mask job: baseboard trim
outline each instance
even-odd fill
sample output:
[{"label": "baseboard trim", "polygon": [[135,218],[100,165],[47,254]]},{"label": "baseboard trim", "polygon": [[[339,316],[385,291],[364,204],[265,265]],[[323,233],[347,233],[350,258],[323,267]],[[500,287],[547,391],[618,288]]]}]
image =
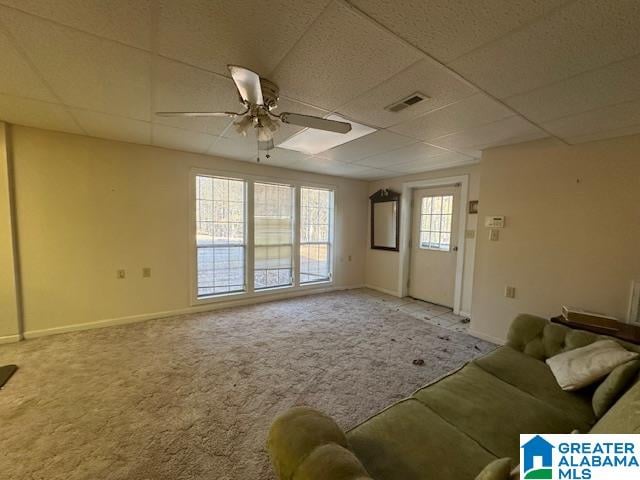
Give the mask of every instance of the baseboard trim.
[{"label": "baseboard trim", "polygon": [[477,338],[494,343],[498,345],[503,345],[507,342],[503,339],[502,339],[489,335],[482,333],[476,331],[471,328],[469,331],[469,334]]},{"label": "baseboard trim", "polygon": [[21,340],[21,336],[16,334],[17,335],[1,336],[0,337],[0,344],[14,343],[19,341]]},{"label": "baseboard trim", "polygon": [[400,292],[396,291],[390,290],[380,287],[372,285],[366,284],[365,283],[364,287],[367,288],[374,290],[390,295],[401,298]]},{"label": "baseboard trim", "polygon": [[[300,291],[283,293],[266,296],[255,297],[225,302],[192,306],[187,308],[121,317],[90,322],[36,330],[25,331],[24,335],[24,339],[32,339],[47,336],[77,331],[108,327],[176,316],[211,311],[238,306],[262,303],[310,295],[353,289],[364,288],[364,285],[354,285],[350,286],[335,286],[301,290]],[[17,335],[14,341],[18,341],[21,338]],[[10,337],[0,337],[0,343],[3,343],[1,339]]]}]

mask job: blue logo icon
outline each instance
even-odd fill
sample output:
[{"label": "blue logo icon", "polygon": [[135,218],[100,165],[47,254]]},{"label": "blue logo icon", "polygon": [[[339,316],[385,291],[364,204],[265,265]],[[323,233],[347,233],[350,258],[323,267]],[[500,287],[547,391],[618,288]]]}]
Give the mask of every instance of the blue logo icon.
[{"label": "blue logo icon", "polygon": [[524,480],[537,479],[552,480],[553,466],[553,452],[554,446],[542,437],[537,435],[520,447],[524,450],[522,457],[523,461]]}]

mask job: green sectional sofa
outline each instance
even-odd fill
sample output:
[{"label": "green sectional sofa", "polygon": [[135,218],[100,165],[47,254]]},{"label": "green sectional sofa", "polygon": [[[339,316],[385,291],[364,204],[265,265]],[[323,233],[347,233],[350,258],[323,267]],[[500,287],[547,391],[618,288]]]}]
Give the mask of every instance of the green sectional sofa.
[{"label": "green sectional sofa", "polygon": [[[308,407],[293,408],[276,419],[269,434],[268,447],[275,470],[281,480],[473,480],[486,465],[497,458],[510,457],[519,461],[519,433],[569,433],[576,429],[583,433],[640,433],[640,383],[636,382],[601,419],[596,420],[591,401],[593,387],[575,394],[561,390],[544,360],[561,352],[584,346],[604,337],[565,327],[531,315],[520,315],[514,320],[509,331],[507,344],[417,391],[411,396],[381,411],[345,434],[330,417]],[[629,350],[640,351],[638,347],[622,343]]]}]

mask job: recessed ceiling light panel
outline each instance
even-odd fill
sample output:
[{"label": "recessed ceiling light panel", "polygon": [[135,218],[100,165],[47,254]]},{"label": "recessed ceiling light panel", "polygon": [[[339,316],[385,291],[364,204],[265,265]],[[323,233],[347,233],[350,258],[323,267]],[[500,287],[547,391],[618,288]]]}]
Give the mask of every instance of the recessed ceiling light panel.
[{"label": "recessed ceiling light panel", "polygon": [[306,128],[291,137],[282,143],[278,145],[278,147],[301,152],[306,154],[313,155],[322,152],[377,131],[376,129],[348,120],[336,114],[332,114],[324,118],[331,120],[350,123],[352,127],[351,131],[345,134]]}]

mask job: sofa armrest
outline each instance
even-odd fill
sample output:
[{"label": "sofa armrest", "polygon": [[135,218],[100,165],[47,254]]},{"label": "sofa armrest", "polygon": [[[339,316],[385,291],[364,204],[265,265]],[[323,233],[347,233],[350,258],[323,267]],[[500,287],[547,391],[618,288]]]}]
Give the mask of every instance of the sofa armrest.
[{"label": "sofa armrest", "polygon": [[280,480],[319,480],[329,478],[339,480],[364,480],[370,478],[360,462],[350,449],[345,435],[335,422],[325,414],[307,407],[295,407],[279,416],[272,424],[268,437],[267,446],[276,472]]}]

